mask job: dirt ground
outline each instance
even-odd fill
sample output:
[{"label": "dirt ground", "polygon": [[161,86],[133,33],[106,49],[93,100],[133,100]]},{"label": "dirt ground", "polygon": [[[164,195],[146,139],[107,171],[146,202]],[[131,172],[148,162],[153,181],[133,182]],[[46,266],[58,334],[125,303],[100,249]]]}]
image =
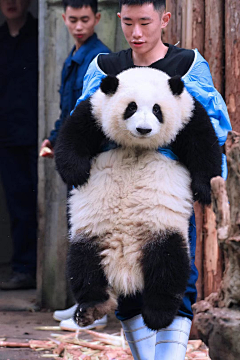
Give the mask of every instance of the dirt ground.
[{"label": "dirt ground", "polygon": [[[48,331],[44,330],[38,330],[35,328],[42,326],[58,326],[59,323],[53,319],[52,315],[53,313],[49,311],[36,311],[36,290],[0,291],[0,341],[5,340],[11,342],[26,342],[31,339],[34,340],[47,340],[52,333],[65,334],[69,332],[52,330]],[[41,357],[41,353],[30,349],[10,348],[0,348],[0,360],[27,360],[44,359]],[[119,332],[121,327],[119,322],[113,315],[108,317],[108,325],[103,331],[111,334]],[[86,335],[81,335],[83,339],[89,337]]]},{"label": "dirt ground", "polygon": [[[47,340],[52,333],[65,334],[69,332],[52,330],[48,331],[35,329],[36,327],[45,326],[58,326],[58,322],[55,321],[52,316],[52,312],[41,312],[19,311],[2,311],[0,314],[0,340],[5,339],[10,342],[25,342],[30,339],[39,340]],[[30,349],[8,348],[0,348],[0,360],[29,360],[44,359],[40,356],[44,352],[38,352]],[[107,327],[103,331],[111,334],[120,332],[120,324],[113,315],[109,317]],[[88,335],[81,335],[81,338],[88,339]]]}]

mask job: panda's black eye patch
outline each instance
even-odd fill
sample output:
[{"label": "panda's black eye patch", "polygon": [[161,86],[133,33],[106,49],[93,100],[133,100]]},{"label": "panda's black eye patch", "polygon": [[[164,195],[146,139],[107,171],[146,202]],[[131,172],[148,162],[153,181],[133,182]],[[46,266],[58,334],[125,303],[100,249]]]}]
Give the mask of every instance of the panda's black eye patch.
[{"label": "panda's black eye patch", "polygon": [[152,110],[154,115],[156,116],[160,123],[163,123],[163,119],[161,109],[159,105],[157,104],[154,105]]},{"label": "panda's black eye patch", "polygon": [[132,116],[137,110],[137,104],[134,102],[130,102],[127,107],[124,113],[124,120],[126,120]]}]

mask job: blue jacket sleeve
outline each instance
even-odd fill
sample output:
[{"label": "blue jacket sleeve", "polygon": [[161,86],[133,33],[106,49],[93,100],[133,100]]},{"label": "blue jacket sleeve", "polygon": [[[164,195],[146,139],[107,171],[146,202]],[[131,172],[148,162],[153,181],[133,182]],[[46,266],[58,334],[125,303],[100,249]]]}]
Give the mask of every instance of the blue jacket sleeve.
[{"label": "blue jacket sleeve", "polygon": [[64,81],[65,73],[65,64],[64,62],[61,74],[61,86],[59,90],[60,96],[60,115],[59,119],[55,121],[54,127],[55,128],[51,130],[50,135],[48,138],[48,139],[53,147],[55,145],[58,133],[63,121],[62,110],[62,102],[61,97],[62,85]]},{"label": "blue jacket sleeve", "polygon": [[[208,63],[200,54],[196,49],[195,52],[195,58],[194,62],[188,72],[183,78],[186,87],[190,94],[194,96],[204,107],[209,115],[219,141],[220,146],[224,145],[227,137],[228,132],[232,129],[226,105],[222,97],[219,93],[214,87]],[[222,177],[226,180],[227,172],[226,157],[223,153],[222,173]]]},{"label": "blue jacket sleeve", "polygon": [[[75,107],[82,101],[85,100],[92,95],[97,91],[100,85],[102,79],[106,77],[106,75],[99,67],[97,61],[97,59],[100,54],[90,63],[90,64],[86,73],[84,77],[83,89],[81,97],[77,100]],[[72,110],[71,115],[72,113],[74,110]]]},{"label": "blue jacket sleeve", "polygon": [[60,128],[62,124],[62,120],[61,117],[55,122],[54,128],[55,129],[51,130],[50,135],[48,138],[48,139],[53,147],[54,147],[54,146],[56,142],[57,136]]}]

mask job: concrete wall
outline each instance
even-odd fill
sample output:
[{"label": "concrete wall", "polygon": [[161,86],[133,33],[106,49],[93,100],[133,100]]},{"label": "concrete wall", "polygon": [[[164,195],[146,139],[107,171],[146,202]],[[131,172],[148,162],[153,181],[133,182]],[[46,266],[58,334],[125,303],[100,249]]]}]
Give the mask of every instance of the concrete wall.
[{"label": "concrete wall", "polygon": [[[65,274],[65,265],[67,246],[66,199],[66,188],[55,170],[54,160],[39,158],[39,229],[38,252],[38,300],[40,305],[49,308],[64,308],[67,304],[67,286]],[[70,50],[73,44],[61,16],[62,12],[61,2],[53,0],[39,0],[39,146],[42,140],[48,136],[59,114],[59,96],[58,91],[60,84],[60,77],[62,65]],[[117,16],[118,4],[116,0],[108,1],[103,1],[99,0],[99,6],[102,18],[97,28],[98,37],[115,52],[127,46],[122,34]]]}]

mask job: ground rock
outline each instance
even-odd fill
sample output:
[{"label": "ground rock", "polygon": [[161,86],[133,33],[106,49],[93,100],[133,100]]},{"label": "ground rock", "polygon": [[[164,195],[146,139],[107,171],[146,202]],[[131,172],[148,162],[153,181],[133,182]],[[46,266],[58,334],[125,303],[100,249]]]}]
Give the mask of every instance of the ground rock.
[{"label": "ground rock", "polygon": [[212,293],[209,300],[207,297],[206,299],[197,303],[193,306],[194,314],[194,323],[198,330],[201,338],[209,348],[209,355],[212,360],[235,360],[240,359],[240,311],[234,309],[214,307],[216,304],[217,293],[214,298]]}]

